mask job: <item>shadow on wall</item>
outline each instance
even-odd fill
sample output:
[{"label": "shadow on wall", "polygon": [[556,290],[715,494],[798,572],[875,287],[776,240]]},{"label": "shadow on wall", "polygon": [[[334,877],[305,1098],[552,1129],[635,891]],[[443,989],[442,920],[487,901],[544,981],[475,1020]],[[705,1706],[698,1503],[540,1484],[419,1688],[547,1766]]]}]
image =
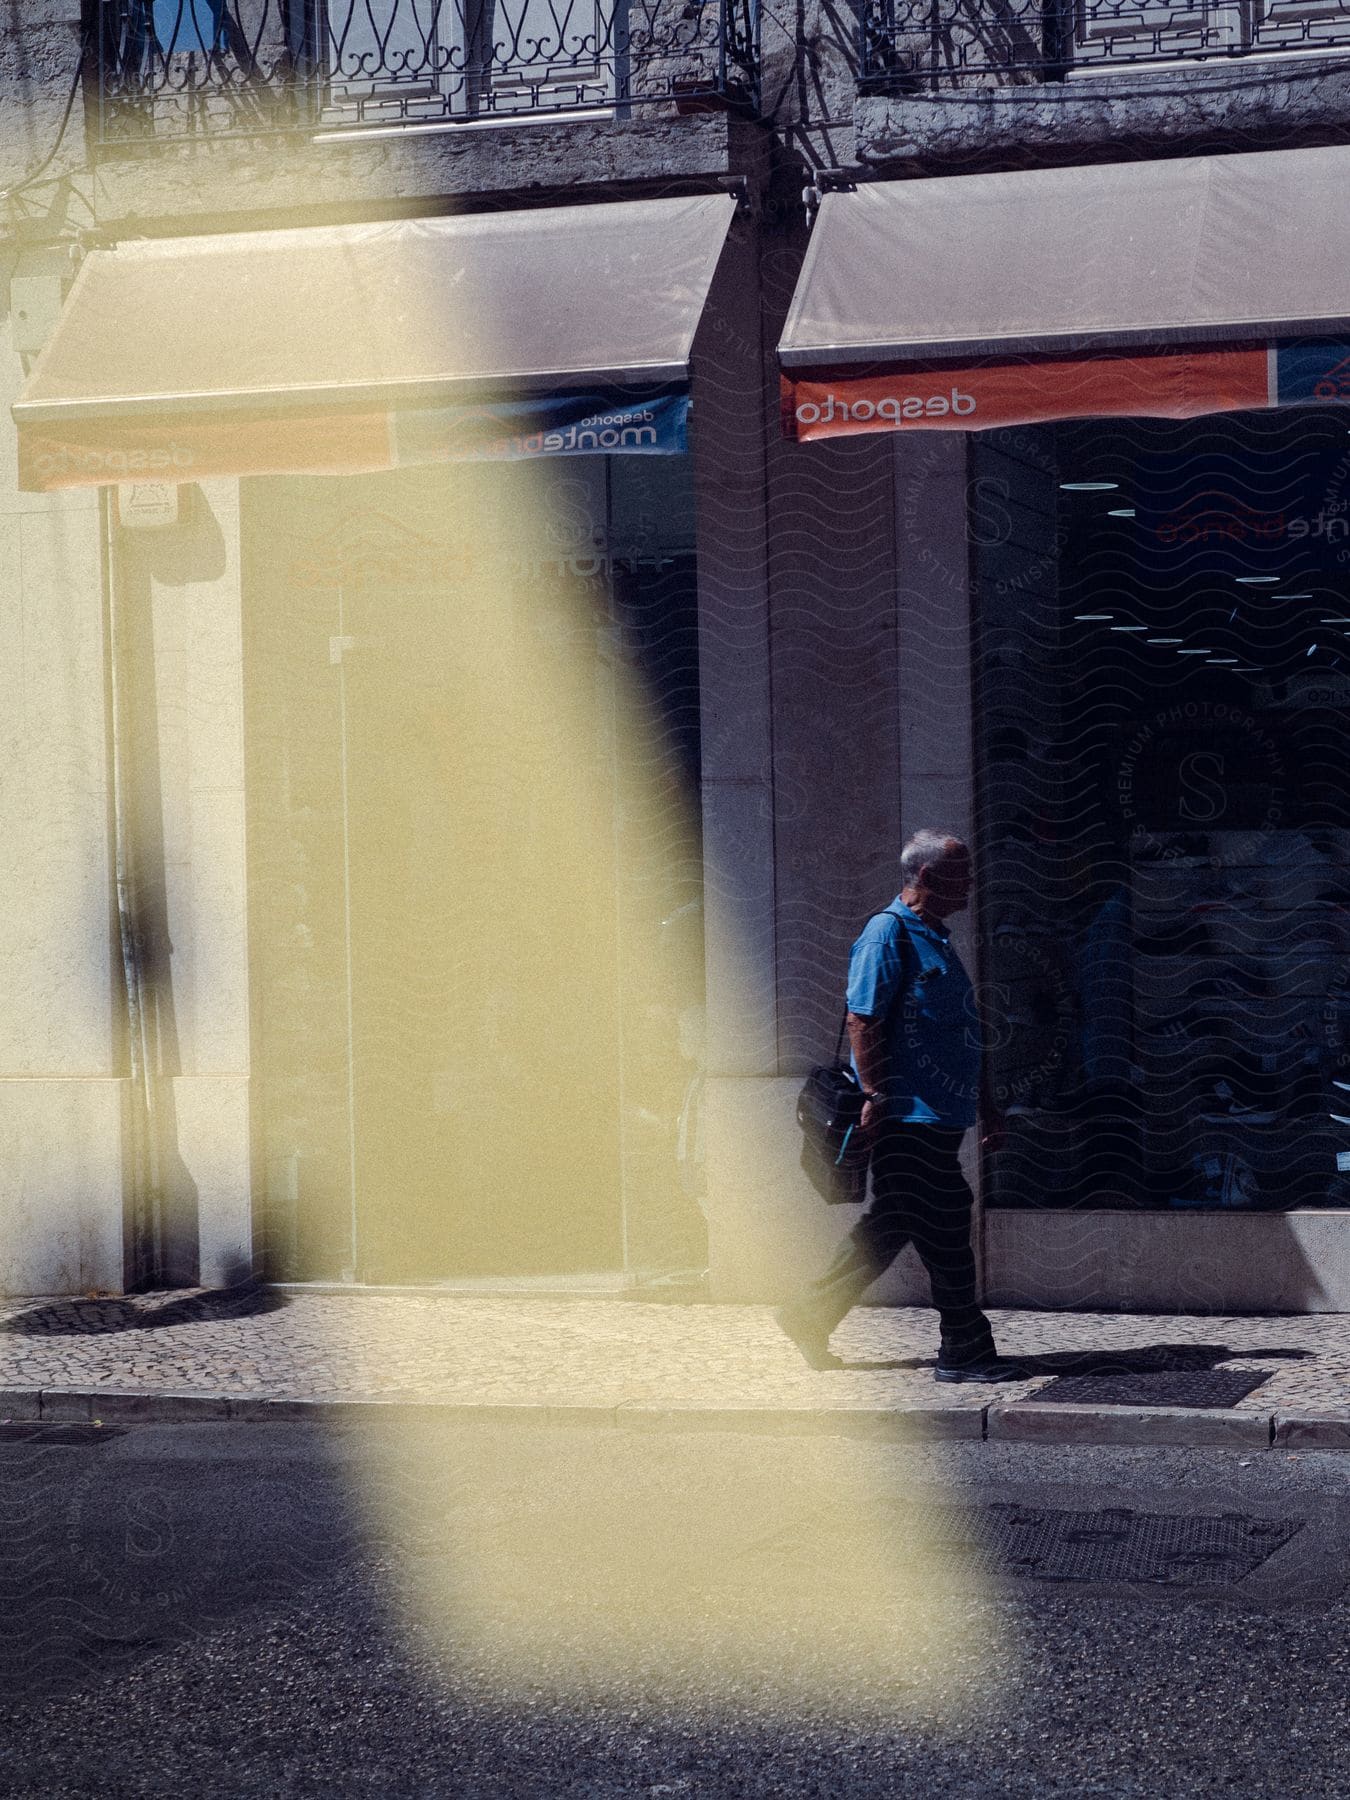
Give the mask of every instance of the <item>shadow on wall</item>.
[{"label": "shadow on wall", "polygon": [[[184,629],[179,591],[220,576],[227,558],[222,530],[197,489],[183,488],[181,521],[161,531],[119,530],[115,565],[116,623],[114,647],[119,693],[119,758],[125,798],[119,822],[131,910],[121,922],[124,979],[136,987],[128,1028],[141,1037],[132,1063],[142,1068],[141,1168],[137,1183],[159,1198],[135,1228],[128,1285],[193,1286],[200,1278],[200,1224],[198,1188],[180,1152],[174,1078],[184,1073],[173,965],[175,949],[167,867],[190,860],[194,821],[183,813],[180,789],[164,770],[192,762],[192,745],[184,735],[178,643]],[[190,972],[194,946],[184,945]]]}]

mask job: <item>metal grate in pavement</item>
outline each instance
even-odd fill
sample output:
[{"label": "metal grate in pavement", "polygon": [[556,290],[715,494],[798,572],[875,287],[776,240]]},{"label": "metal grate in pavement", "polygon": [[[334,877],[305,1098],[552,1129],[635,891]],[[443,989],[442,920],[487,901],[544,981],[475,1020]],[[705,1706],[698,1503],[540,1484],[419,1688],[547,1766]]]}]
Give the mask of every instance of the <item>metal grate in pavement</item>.
[{"label": "metal grate in pavement", "polygon": [[11,1442],[27,1442],[43,1445],[79,1447],[99,1444],[124,1434],[124,1427],[97,1426],[78,1422],[5,1421],[0,1423],[0,1444]]},{"label": "metal grate in pavement", "polygon": [[987,1508],[989,1552],[1010,1572],[1055,1581],[1142,1582],[1172,1585],[1219,1584],[1241,1581],[1302,1528],[1302,1520],[1266,1520],[1235,1513],[1195,1516],[1146,1514],[1123,1508],[1092,1512],[1075,1512],[1006,1505]]},{"label": "metal grate in pavement", "polygon": [[779,1575],[822,1573],[848,1562],[845,1541],[864,1531],[878,1534],[898,1569],[922,1560],[954,1573],[1020,1576],[1048,1581],[1157,1584],[1170,1587],[1226,1585],[1242,1580],[1304,1528],[1302,1519],[1264,1519],[1241,1514],[1187,1515],[1141,1513],[1125,1507],[1076,1512],[1019,1504],[996,1504],[985,1507],[939,1507],[894,1500],[866,1510],[869,1518],[826,1516],[810,1532],[799,1530],[765,1541],[747,1553],[750,1562],[771,1563]]},{"label": "metal grate in pavement", "polygon": [[1118,1372],[1100,1375],[1078,1374],[1059,1377],[1025,1398],[1035,1404],[1056,1403],[1082,1405],[1151,1406],[1218,1409],[1232,1408],[1272,1377],[1273,1371],[1213,1369]]}]

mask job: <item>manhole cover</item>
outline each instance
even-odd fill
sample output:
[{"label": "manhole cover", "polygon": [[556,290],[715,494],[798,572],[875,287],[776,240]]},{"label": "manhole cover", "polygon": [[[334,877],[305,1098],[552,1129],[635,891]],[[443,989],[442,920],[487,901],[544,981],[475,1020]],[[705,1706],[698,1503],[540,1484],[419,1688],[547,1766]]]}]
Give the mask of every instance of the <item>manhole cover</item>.
[{"label": "manhole cover", "polygon": [[986,1510],[992,1555],[1008,1570],[1045,1580],[1184,1584],[1221,1584],[1241,1581],[1302,1528],[1301,1520],[1265,1520],[1234,1513],[1202,1516],[1154,1515],[1121,1508],[1095,1512],[1073,1512],[1007,1505]]},{"label": "manhole cover", "polygon": [[922,1560],[951,1570],[1071,1582],[1221,1585],[1240,1581],[1296,1535],[1305,1522],[1297,1519],[1270,1520],[1234,1513],[1192,1516],[1143,1513],[1126,1508],[1076,1512],[1007,1503],[982,1507],[931,1507],[896,1500],[868,1510],[867,1520],[822,1517],[817,1530],[797,1530],[763,1542],[746,1553],[751,1563],[771,1564],[780,1576],[809,1570],[818,1573],[848,1558],[844,1543],[868,1529],[893,1549],[896,1568]]},{"label": "manhole cover", "polygon": [[1033,1404],[1056,1403],[1084,1405],[1149,1406],[1217,1409],[1234,1407],[1270,1378],[1270,1370],[1173,1370],[1060,1376],[1025,1399]]}]

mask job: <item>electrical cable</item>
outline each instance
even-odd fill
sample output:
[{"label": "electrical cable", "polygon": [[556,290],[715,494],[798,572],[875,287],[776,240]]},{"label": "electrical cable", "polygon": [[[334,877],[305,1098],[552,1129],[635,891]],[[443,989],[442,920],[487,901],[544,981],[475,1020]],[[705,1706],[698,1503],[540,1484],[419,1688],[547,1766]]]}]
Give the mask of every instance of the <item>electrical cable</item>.
[{"label": "electrical cable", "polygon": [[[90,224],[85,226],[72,225],[67,235],[77,239],[100,226],[102,222],[94,201],[76,183],[71,175],[64,178],[70,196],[79,201],[89,215]],[[17,195],[17,204],[25,209],[24,216],[30,219],[42,216],[38,211],[39,203],[25,192],[19,191]]]}]

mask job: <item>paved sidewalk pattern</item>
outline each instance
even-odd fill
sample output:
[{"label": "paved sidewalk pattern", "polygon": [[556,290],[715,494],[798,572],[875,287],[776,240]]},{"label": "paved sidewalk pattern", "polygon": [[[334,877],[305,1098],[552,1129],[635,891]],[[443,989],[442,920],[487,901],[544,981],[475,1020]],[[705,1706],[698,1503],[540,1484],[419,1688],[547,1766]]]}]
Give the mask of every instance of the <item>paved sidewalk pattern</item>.
[{"label": "paved sidewalk pattern", "polygon": [[992,1314],[1001,1351],[1030,1362],[1031,1378],[994,1387],[938,1385],[931,1379],[937,1320],[927,1308],[856,1308],[833,1338],[842,1368],[811,1371],[777,1328],[766,1306],[658,1303],[609,1298],[466,1297],[452,1293],[249,1289],[86,1300],[9,1301],[0,1306],[0,1417],[32,1417],[36,1409],[67,1418],[124,1410],[168,1417],[174,1407],[258,1412],[276,1403],[410,1402],[467,1407],[711,1417],[726,1413],[820,1425],[905,1417],[936,1430],[1081,1440],[1106,1433],[1110,1441],[1296,1441],[1280,1424],[1321,1422],[1324,1442],[1350,1447],[1350,1317],[1338,1315],[1231,1317],[1005,1311]]}]

